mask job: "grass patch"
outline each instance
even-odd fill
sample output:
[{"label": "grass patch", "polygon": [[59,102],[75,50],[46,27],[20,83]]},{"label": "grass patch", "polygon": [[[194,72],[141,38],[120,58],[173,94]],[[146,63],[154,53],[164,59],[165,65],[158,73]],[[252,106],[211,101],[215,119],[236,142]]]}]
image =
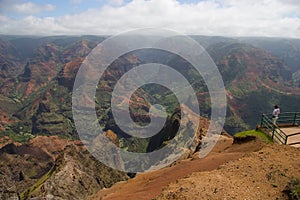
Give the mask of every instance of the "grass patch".
[{"label": "grass patch", "polygon": [[241,137],[239,138],[250,136],[254,136],[258,138],[264,142],[269,143],[273,143],[273,141],[271,137],[265,133],[259,130],[250,130],[241,132],[235,134],[234,137]]}]

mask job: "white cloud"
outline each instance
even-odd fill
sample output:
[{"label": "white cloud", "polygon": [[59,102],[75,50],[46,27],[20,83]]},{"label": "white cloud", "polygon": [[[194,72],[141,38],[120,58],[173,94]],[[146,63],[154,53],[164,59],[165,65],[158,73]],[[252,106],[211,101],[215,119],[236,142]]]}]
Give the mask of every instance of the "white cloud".
[{"label": "white cloud", "polygon": [[299,4],[295,5],[289,0],[289,3],[284,3],[283,0],[263,0],[259,1],[245,0],[211,0],[201,1],[195,4],[181,3],[175,0],[134,0],[129,3],[124,4],[122,0],[110,0],[120,6],[114,6],[110,3],[100,8],[91,9],[81,13],[56,17],[41,18],[35,17],[28,17],[21,19],[9,19],[6,23],[0,18],[1,28],[0,33],[5,34],[15,33],[24,34],[55,35],[60,34],[115,34],[119,32],[137,28],[152,27],[173,29],[180,32],[190,34],[212,35],[235,36],[264,36],[287,37],[295,37],[300,38],[300,17]]},{"label": "white cloud", "polygon": [[300,7],[300,1],[298,0],[281,0],[282,3],[286,3],[290,4],[294,6]]},{"label": "white cloud", "polygon": [[0,2],[0,6],[2,10],[4,10],[16,13],[25,14],[30,15],[39,13],[47,11],[51,11],[55,10],[55,6],[51,4],[47,4],[41,5],[30,2],[23,2],[16,0],[4,0]]},{"label": "white cloud", "polygon": [[27,14],[33,14],[40,13],[46,11],[53,11],[55,8],[55,6],[51,4],[39,5],[35,4],[31,2],[25,2],[27,3],[18,4],[14,5],[13,8],[16,12]]},{"label": "white cloud", "polygon": [[119,6],[124,4],[124,1],[122,0],[109,0],[109,4],[113,6]]},{"label": "white cloud", "polygon": [[83,0],[69,0],[71,4],[75,5],[73,4],[79,4],[83,2]]}]

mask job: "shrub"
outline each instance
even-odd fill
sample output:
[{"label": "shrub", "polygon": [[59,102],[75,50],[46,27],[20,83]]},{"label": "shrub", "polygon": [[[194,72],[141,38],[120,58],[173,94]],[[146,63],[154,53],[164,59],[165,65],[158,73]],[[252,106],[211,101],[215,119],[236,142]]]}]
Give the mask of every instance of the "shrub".
[{"label": "shrub", "polygon": [[288,183],[284,191],[283,192],[288,195],[289,199],[290,200],[300,200],[300,179],[298,178],[292,178]]}]

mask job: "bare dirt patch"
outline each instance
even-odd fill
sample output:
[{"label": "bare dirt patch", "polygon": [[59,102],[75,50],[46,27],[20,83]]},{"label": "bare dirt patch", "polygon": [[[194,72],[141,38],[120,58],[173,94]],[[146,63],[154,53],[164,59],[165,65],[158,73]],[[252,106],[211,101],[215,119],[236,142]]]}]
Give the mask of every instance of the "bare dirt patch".
[{"label": "bare dirt patch", "polygon": [[[163,189],[170,184],[171,184],[163,193],[160,198],[163,199],[169,199],[169,187],[173,192],[177,193],[176,185],[179,188],[185,186],[180,183],[194,172],[208,172],[216,169],[221,165],[230,161],[236,160],[243,157],[246,154],[261,149],[265,144],[259,141],[252,141],[241,144],[232,144],[234,139],[224,136],[222,136],[213,150],[209,155],[201,159],[200,160],[196,154],[191,158],[186,160],[178,161],[175,165],[159,170],[143,174],[139,174],[134,178],[127,181],[115,184],[113,187],[99,191],[96,195],[93,196],[89,199],[107,199],[112,200],[145,199],[151,199],[162,193]],[[187,191],[186,197],[190,199],[194,199],[198,197],[198,192],[191,194]],[[196,181],[205,184],[207,183],[200,178]],[[186,196],[178,196],[177,199],[181,199]],[[179,189],[178,194],[181,194],[181,189]],[[187,187],[191,189],[189,184]]]},{"label": "bare dirt patch", "polygon": [[243,157],[225,164],[221,166],[217,169],[209,172],[199,172],[191,174],[190,176],[172,183],[167,187],[164,190],[156,199],[187,199],[185,200],[194,199],[245,199],[249,200],[256,199],[288,199],[283,192],[289,180],[293,177],[300,177],[300,149],[299,149],[285,145],[271,144],[264,147],[260,150],[256,152],[248,153]]}]

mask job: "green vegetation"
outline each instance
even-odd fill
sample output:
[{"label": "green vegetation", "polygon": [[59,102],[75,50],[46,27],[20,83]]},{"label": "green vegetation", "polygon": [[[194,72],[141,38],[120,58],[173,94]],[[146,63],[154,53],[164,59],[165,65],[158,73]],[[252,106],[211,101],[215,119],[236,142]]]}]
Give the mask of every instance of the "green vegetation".
[{"label": "green vegetation", "polygon": [[283,191],[287,194],[289,198],[289,200],[300,200],[300,179],[298,178],[292,178],[288,183],[285,190]]},{"label": "green vegetation", "polygon": [[129,138],[123,138],[119,139],[119,142],[120,148],[124,149],[125,151],[141,153],[145,153],[147,152],[148,142],[149,144],[149,139],[145,138],[139,138],[131,137]]},{"label": "green vegetation", "polygon": [[237,137],[241,137],[254,136],[260,139],[265,142],[270,143],[274,142],[273,141],[271,137],[263,132],[259,130],[247,130],[249,131],[240,132],[235,134],[234,136]]},{"label": "green vegetation", "polygon": [[35,137],[35,136],[28,132],[24,133],[16,133],[11,130],[7,130],[9,131],[0,131],[0,138],[5,136],[9,136],[10,139],[16,142],[24,143],[31,139]]},{"label": "green vegetation", "polygon": [[33,192],[37,190],[37,189],[41,187],[44,182],[49,179],[54,172],[56,168],[55,164],[48,172],[33,185],[28,189],[24,191],[24,192],[20,194],[20,198],[21,200],[25,200],[29,198]]}]

